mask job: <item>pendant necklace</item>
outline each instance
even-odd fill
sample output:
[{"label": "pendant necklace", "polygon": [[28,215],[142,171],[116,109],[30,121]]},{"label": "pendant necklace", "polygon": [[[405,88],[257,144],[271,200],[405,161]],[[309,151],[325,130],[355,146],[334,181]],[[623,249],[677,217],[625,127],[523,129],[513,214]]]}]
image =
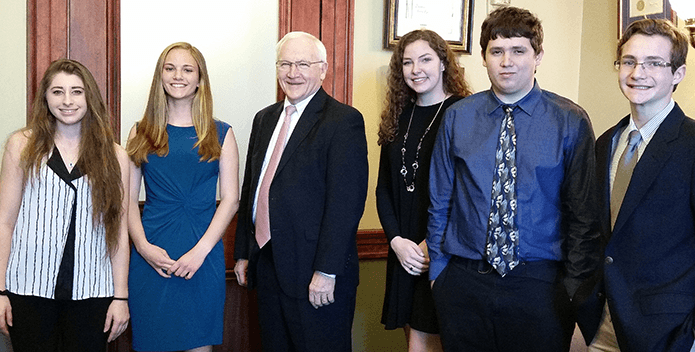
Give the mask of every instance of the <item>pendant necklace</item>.
[{"label": "pendant necklace", "polygon": [[[63,156],[61,152],[60,156],[63,161],[68,167],[68,171],[72,170],[76,164],[79,157],[79,151],[76,155],[69,159],[67,158],[68,156],[67,154],[68,149],[64,144],[62,150],[67,153]],[[59,154],[61,149],[62,148],[58,147],[58,143],[54,143],[55,147],[59,150]]]},{"label": "pendant necklace", "polygon": [[414,103],[409,122],[404,138],[403,145],[401,149],[402,163],[402,167],[400,171],[403,177],[406,188],[407,191],[412,193],[415,189],[415,183],[416,175],[419,165],[418,158],[419,160],[419,152],[421,148],[423,140],[433,124],[442,107],[444,102],[447,99],[444,99],[440,104],[438,109],[425,131],[420,139],[416,149],[415,159],[412,165],[413,173],[412,181],[409,185],[406,178],[407,173],[408,173],[405,161],[406,145],[416,106]]}]

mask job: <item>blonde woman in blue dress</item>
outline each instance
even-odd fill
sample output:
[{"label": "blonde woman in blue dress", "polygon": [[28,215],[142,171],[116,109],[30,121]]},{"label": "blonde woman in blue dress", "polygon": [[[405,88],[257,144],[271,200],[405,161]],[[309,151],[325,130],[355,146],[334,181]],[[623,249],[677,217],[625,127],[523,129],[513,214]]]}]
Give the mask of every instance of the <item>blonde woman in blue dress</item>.
[{"label": "blonde woman in blue dress", "polygon": [[[212,98],[206,64],[199,50],[187,43],[174,43],[163,51],[157,63],[144,116],[130,132],[127,150],[132,162],[131,173],[129,231],[135,250],[131,256],[130,276],[133,346],[136,351],[212,351],[212,345],[222,344],[224,299],[225,295],[225,267],[222,237],[238,207],[238,152],[234,133],[229,125],[212,118]],[[146,200],[141,218],[137,202],[143,178],[146,192]],[[216,187],[219,179],[220,203],[216,208]]]}]

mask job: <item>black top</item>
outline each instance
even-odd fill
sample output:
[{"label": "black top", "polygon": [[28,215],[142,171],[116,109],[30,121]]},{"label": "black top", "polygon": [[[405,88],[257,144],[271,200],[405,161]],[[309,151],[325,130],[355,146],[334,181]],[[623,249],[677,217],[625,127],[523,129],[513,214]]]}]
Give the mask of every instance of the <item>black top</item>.
[{"label": "black top", "polygon": [[[55,299],[60,300],[70,300],[72,296],[73,287],[75,238],[76,234],[75,222],[76,218],[77,196],[73,201],[67,239],[57,277],[55,292]],[[68,171],[57,147],[54,146],[53,152],[50,158],[48,159],[47,164],[54,172],[74,190],[75,188],[71,181],[79,178],[83,175],[76,165],[71,171]]]},{"label": "black top", "polygon": [[[413,105],[407,105],[399,118],[399,129],[394,141],[382,146],[376,194],[378,215],[389,243],[396,235],[420,243],[426,238],[429,201],[429,175],[430,161],[435,140],[443,116],[448,107],[463,97],[453,96],[446,99],[439,110],[440,103],[424,107],[416,105],[413,113]],[[417,277],[410,275],[402,267],[390,245],[387,266],[386,293],[382,315],[382,321],[387,330],[402,327],[411,320],[414,292],[417,280],[423,280],[427,284],[423,286],[429,289],[427,272]],[[403,165],[401,150],[412,112],[412,121],[406,142],[405,163],[407,171],[406,178],[408,186],[412,183],[413,169],[417,147],[423,134],[432,121],[436,111],[440,110],[423,140],[418,159],[419,166],[416,175],[414,192],[408,192],[401,171]],[[424,313],[430,312],[436,322],[434,307],[423,302],[416,302],[418,306],[422,306]],[[417,330],[428,330],[421,327]]]}]

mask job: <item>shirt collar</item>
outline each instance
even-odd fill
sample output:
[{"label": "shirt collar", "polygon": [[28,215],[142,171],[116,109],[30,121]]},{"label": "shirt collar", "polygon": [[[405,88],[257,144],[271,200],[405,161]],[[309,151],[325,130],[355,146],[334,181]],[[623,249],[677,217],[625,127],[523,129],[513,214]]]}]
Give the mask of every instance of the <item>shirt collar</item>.
[{"label": "shirt collar", "polygon": [[661,124],[672,110],[675,105],[675,103],[672,98],[667,106],[658,113],[647,122],[642,128],[638,129],[631,115],[629,119],[629,125],[625,128],[629,131],[638,130],[642,138],[642,140],[648,143],[654,135],[656,131]]},{"label": "shirt collar", "polygon": [[495,116],[497,109],[502,109],[506,105],[510,105],[518,107],[522,111],[531,116],[534,109],[538,106],[538,102],[542,94],[542,90],[536,80],[534,78],[534,85],[530,92],[515,103],[509,104],[503,103],[494,93],[492,89],[488,90],[488,95],[489,99],[488,106],[488,115]]},{"label": "shirt collar", "polygon": [[[296,104],[295,103],[295,107],[297,110],[298,116],[301,116],[303,112],[306,108],[311,100],[316,94],[318,90],[303,100]],[[283,112],[285,108],[286,109],[287,106],[292,105],[287,98],[286,96],[284,101]]]}]

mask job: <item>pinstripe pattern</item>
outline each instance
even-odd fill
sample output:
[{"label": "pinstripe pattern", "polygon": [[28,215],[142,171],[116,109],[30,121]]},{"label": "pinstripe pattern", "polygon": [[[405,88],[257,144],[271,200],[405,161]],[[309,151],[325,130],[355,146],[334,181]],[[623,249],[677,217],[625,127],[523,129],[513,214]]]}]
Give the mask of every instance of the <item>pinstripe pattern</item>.
[{"label": "pinstripe pattern", "polygon": [[110,259],[106,256],[105,230],[103,226],[93,227],[91,191],[86,175],[76,179],[69,184],[58,176],[50,167],[43,165],[38,176],[28,181],[26,185],[12,239],[11,250],[6,277],[6,288],[15,294],[35,296],[53,299],[57,277],[67,237],[73,201],[77,208],[75,250],[72,299],[77,300],[99,297],[113,297],[113,279]]}]

